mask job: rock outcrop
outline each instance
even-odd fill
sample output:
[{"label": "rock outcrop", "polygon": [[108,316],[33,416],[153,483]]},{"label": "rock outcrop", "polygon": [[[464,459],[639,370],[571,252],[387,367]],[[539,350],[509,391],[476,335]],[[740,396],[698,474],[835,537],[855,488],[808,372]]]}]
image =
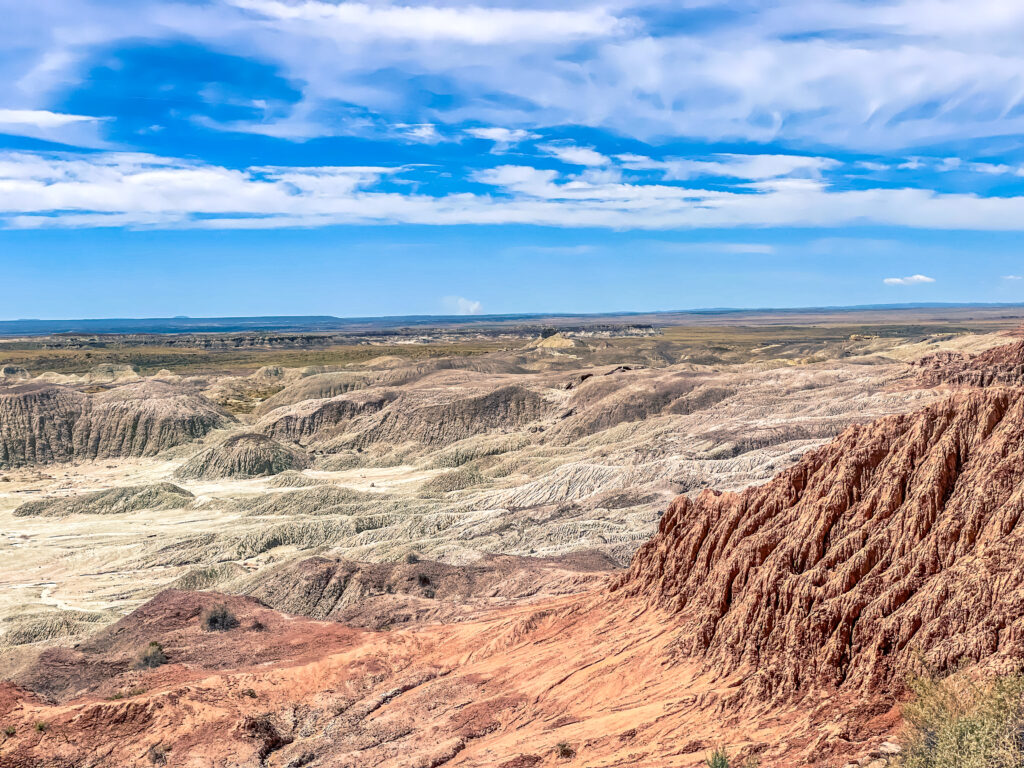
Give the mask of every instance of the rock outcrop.
[{"label": "rock outcrop", "polygon": [[206,449],[190,459],[176,471],[175,476],[182,479],[219,479],[232,477],[241,478],[275,475],[290,470],[301,470],[308,466],[308,459],[304,452],[294,447],[285,445],[263,434],[251,433],[235,434],[222,443]]},{"label": "rock outcrop", "polygon": [[0,388],[0,467],[100,458],[152,456],[167,448],[204,436],[213,429],[232,421],[228,415],[200,396],[161,381],[142,381],[89,395],[64,386],[33,382]]},{"label": "rock outcrop", "polygon": [[616,587],[623,600],[666,608],[684,629],[678,649],[721,677],[749,669],[744,694],[758,700],[840,689],[875,695],[900,690],[917,661],[943,672],[971,662],[992,665],[1024,658],[1024,571],[1019,566],[1024,553],[1024,390],[994,388],[954,396],[915,414],[887,417],[867,426],[852,426],[832,443],[812,452],[768,484],[738,493],[703,492],[694,499],[679,496],[662,519],[657,536],[637,552],[629,572]]},{"label": "rock outcrop", "polygon": [[921,377],[928,385],[947,384],[957,386],[985,387],[990,386],[1024,386],[1024,340],[1007,345],[995,347],[973,356],[952,352],[942,352],[923,358],[915,364],[920,370]]}]

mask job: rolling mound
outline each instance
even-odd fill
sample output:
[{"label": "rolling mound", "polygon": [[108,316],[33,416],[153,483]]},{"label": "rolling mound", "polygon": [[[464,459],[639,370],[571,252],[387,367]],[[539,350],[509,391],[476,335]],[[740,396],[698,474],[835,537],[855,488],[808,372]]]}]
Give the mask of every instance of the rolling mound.
[{"label": "rolling mound", "polygon": [[176,476],[183,479],[219,479],[233,477],[254,477],[278,474],[285,471],[304,469],[308,464],[308,459],[301,450],[283,444],[265,435],[252,433],[235,434],[219,445],[206,449],[189,460],[176,471]]},{"label": "rolling mound", "polygon": [[291,405],[309,400],[330,398],[366,387],[371,377],[364,373],[343,371],[320,373],[303,377],[287,385],[280,391],[268,398],[255,409],[257,414],[264,415],[279,407]]},{"label": "rolling mound", "polygon": [[359,416],[378,412],[394,401],[397,396],[396,392],[386,391],[358,391],[335,396],[327,399],[306,400],[292,406],[283,406],[272,411],[258,423],[257,428],[271,437],[296,441],[304,441],[321,433],[343,428]]},{"label": "rolling mound", "polygon": [[117,488],[71,497],[62,497],[34,500],[21,505],[12,512],[15,517],[34,516],[49,517],[76,514],[114,514],[127,513],[145,509],[171,509],[183,507],[195,498],[190,492],[170,483],[163,482],[151,485]]},{"label": "rolling mound", "polygon": [[167,448],[193,440],[231,421],[228,415],[200,396],[160,381],[150,380],[125,385],[90,395],[59,385],[32,383],[0,388],[0,468],[85,459],[152,456]]},{"label": "rolling mound", "polygon": [[457,566],[411,557],[403,563],[367,563],[318,557],[287,563],[270,571],[218,588],[252,597],[275,609],[312,618],[339,621],[349,625],[378,629],[418,621],[449,621],[463,618],[486,607],[506,605],[522,598],[576,593],[601,583],[617,565],[611,559],[598,553],[581,553],[566,557],[538,559],[507,556],[488,556],[475,565]]}]

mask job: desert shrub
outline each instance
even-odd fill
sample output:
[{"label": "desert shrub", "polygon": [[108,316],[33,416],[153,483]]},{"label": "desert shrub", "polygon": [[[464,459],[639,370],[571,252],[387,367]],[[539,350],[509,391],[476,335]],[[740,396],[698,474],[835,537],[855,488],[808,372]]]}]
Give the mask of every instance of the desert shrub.
[{"label": "desert shrub", "polygon": [[42,721],[40,721],[35,724],[35,731],[42,733],[46,732],[49,728],[49,724]]},{"label": "desert shrub", "polygon": [[565,742],[561,742],[556,747],[556,753],[559,758],[568,759],[575,757],[576,751],[572,746]]},{"label": "desert shrub", "polygon": [[903,768],[1022,768],[1024,764],[1024,674],[1019,673],[980,683],[967,680],[961,676],[938,679],[932,675],[911,680],[914,699],[904,709],[903,714],[908,726],[897,764]]},{"label": "desert shrub", "polygon": [[13,737],[16,732],[16,728],[13,726],[8,726],[4,728],[4,734],[8,737]]},{"label": "desert shrub", "polygon": [[206,631],[227,631],[235,628],[239,625],[239,621],[226,605],[222,604],[210,609],[202,616],[202,625]]},{"label": "desert shrub", "polygon": [[406,564],[417,564],[420,560],[420,556],[415,551],[411,551],[406,554],[404,559]]},{"label": "desert shrub", "polygon": [[[730,768],[730,759],[727,751],[723,745],[715,749],[705,760],[705,765],[709,768]],[[752,755],[742,764],[742,768],[757,768],[759,764],[758,758]]]},{"label": "desert shrub", "polygon": [[254,619],[250,627],[251,630],[257,632],[263,632],[267,630],[267,626],[263,622],[258,619]]},{"label": "desert shrub", "polygon": [[154,765],[162,765],[166,764],[170,749],[160,744],[157,744],[150,747],[147,754],[150,762]]},{"label": "desert shrub", "polygon": [[137,668],[155,668],[167,663],[168,659],[163,649],[162,645],[158,642],[152,641],[148,645],[141,653],[137,661]]},{"label": "desert shrub", "polygon": [[117,701],[144,694],[147,689],[141,688],[135,688],[124,691],[119,691],[109,697],[108,700],[113,701]]}]

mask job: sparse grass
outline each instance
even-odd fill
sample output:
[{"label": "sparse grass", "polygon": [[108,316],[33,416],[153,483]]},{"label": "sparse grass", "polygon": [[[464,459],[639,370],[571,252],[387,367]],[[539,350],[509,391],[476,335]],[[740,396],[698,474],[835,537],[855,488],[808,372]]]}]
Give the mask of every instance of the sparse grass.
[{"label": "sparse grass", "polygon": [[896,764],[902,768],[1024,768],[1024,674],[1017,673],[985,682],[974,682],[960,675],[939,679],[931,675],[911,680],[914,700],[904,708],[904,717],[909,726]]},{"label": "sparse grass", "polygon": [[167,663],[168,659],[162,646],[159,642],[153,641],[140,653],[136,667],[146,669],[155,668]]},{"label": "sparse grass", "polygon": [[177,374],[221,372],[246,373],[263,366],[300,367],[307,366],[334,366],[363,362],[382,356],[399,356],[412,361],[443,357],[475,356],[504,348],[508,343],[488,340],[471,340],[464,342],[386,345],[336,345],[310,349],[255,349],[249,348],[213,350],[196,347],[134,346],[97,347],[90,350],[46,348],[39,342],[29,338],[3,342],[0,346],[5,363],[24,367],[34,375],[47,371],[62,373],[84,373],[101,364],[128,364],[136,367],[141,375],[151,375],[164,368]]},{"label": "sparse grass", "polygon": [[236,628],[239,624],[237,617],[228,609],[226,605],[222,604],[211,608],[204,613],[201,620],[203,628],[207,631],[227,631]]}]

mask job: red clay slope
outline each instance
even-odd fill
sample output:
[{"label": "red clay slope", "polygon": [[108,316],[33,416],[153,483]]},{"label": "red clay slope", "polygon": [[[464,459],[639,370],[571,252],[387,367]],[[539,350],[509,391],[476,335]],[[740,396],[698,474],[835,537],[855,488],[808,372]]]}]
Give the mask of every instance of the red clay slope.
[{"label": "red clay slope", "polygon": [[975,387],[996,386],[1024,386],[1024,339],[1014,343],[993,348],[973,356],[960,353],[943,352],[922,359],[915,364],[921,369],[921,377],[927,385],[949,384],[956,386],[971,386]]},{"label": "red clay slope", "polygon": [[[244,599],[170,591],[91,646],[48,659],[20,682],[61,702],[45,704],[23,689],[0,690],[0,727],[14,727],[15,735],[0,743],[0,767],[142,765],[161,759],[167,766],[554,766],[695,766],[720,742],[739,754],[758,753],[766,767],[836,766],[867,753],[895,731],[905,676],[921,662],[943,671],[966,663],[988,670],[1015,665],[1024,657],[1024,483],[1024,391],[990,388],[955,396],[914,415],[892,417],[849,430],[767,484],[736,494],[703,493],[694,500],[679,498],[664,517],[658,533],[611,589],[494,611],[480,620],[382,633],[283,616]],[[214,636],[199,627],[199,611],[219,599],[228,599],[242,620],[242,628]],[[127,669],[127,658],[149,638],[163,642],[172,663],[151,672]],[[108,701],[112,690],[146,689],[124,700]],[[47,688],[44,680],[75,681]]]}]

